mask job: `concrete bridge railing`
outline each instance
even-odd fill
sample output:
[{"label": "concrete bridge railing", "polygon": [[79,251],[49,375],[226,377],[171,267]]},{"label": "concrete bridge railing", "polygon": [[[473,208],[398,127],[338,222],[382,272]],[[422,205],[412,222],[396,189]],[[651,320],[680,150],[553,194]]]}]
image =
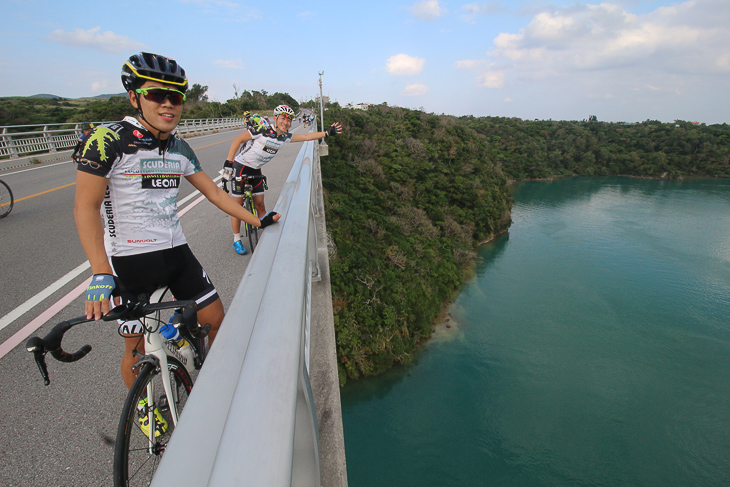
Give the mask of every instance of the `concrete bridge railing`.
[{"label": "concrete bridge railing", "polygon": [[[303,486],[347,486],[332,317],[326,244],[316,228],[324,226],[320,187],[317,183],[318,146],[313,142],[304,142],[275,208],[283,216],[278,224],[266,229],[247,268],[218,335],[189,399],[151,486],[226,487],[240,485],[276,487]],[[312,390],[310,358],[315,340],[317,349],[319,393]],[[318,309],[313,295],[322,294],[314,287],[321,283],[328,287]],[[324,424],[318,424],[317,408],[326,412],[319,416]],[[327,446],[320,442],[320,432],[326,435]]]}]

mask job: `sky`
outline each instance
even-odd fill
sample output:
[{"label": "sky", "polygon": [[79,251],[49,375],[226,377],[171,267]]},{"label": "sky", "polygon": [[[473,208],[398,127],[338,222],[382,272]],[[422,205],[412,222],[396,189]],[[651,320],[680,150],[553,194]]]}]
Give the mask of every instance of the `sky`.
[{"label": "sky", "polygon": [[121,66],[131,54],[144,50],[174,58],[186,71],[190,82],[207,86],[209,99],[224,102],[247,90],[288,93],[301,102],[318,97],[320,72],[324,94],[342,105],[350,103],[384,103],[438,114],[513,117],[524,119],[583,120],[594,114],[600,121],[625,122],[686,120],[710,124],[730,122],[727,110],[730,100],[730,0],[610,0],[605,2],[574,0],[443,0],[297,1],[179,0],[142,2],[3,0],[0,25],[0,96],[27,96],[44,93],[73,98],[124,92],[120,80]]}]

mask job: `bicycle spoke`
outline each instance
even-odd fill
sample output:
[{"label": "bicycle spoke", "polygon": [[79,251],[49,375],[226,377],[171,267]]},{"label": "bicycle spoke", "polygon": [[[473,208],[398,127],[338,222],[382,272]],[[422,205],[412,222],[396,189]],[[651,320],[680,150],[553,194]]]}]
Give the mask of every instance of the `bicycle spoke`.
[{"label": "bicycle spoke", "polygon": [[[115,485],[122,485],[130,487],[149,486],[154,474],[165,451],[174,428],[174,423],[164,391],[161,374],[150,365],[146,365],[130,391],[117,439],[118,448],[115,452]],[[179,414],[184,407],[193,383],[184,367],[169,356],[169,365],[172,389],[172,399]],[[149,393],[153,394],[154,401],[150,401]],[[151,443],[148,434],[154,438]]]}]

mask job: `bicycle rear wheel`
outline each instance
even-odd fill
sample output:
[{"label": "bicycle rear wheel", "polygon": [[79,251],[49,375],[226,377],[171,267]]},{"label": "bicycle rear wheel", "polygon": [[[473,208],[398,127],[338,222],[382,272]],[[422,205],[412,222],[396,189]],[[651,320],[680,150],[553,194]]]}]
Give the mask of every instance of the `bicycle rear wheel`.
[{"label": "bicycle rear wheel", "polygon": [[13,208],[14,201],[12,192],[7,184],[0,180],[0,218],[7,216]]},{"label": "bicycle rear wheel", "polygon": [[[143,366],[126,399],[119,425],[115,444],[114,467],[114,487],[149,486],[174,429],[174,425],[162,382],[160,370],[153,363],[148,363]],[[168,371],[171,381],[173,399],[179,415],[186,403],[193,384],[190,376],[184,366],[172,357],[168,356]],[[159,427],[155,420],[156,414],[152,414],[153,424],[149,424],[150,403],[154,403],[155,407],[166,423],[166,427]],[[147,422],[147,429],[154,434],[152,443],[142,428],[142,422]],[[147,399],[147,406],[140,407],[140,401]]]},{"label": "bicycle rear wheel", "polygon": [[[259,228],[249,224],[245,222],[246,231],[250,245],[252,254],[255,248],[258,243],[259,237]],[[246,199],[244,203],[244,208],[257,217],[257,214],[255,208],[252,204],[252,202],[250,199]]]}]

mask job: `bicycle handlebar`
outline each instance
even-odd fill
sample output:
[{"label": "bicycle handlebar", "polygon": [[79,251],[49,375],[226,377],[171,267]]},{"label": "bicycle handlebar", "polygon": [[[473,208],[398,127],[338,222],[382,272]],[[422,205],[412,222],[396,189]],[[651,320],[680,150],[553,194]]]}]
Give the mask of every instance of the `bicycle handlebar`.
[{"label": "bicycle handlebar", "polygon": [[[120,320],[127,321],[139,319],[160,310],[179,308],[181,318],[176,321],[185,325],[178,328],[182,336],[187,339],[190,343],[194,343],[194,338],[204,337],[210,328],[210,324],[197,330],[197,304],[193,301],[170,301],[157,303],[129,302],[116,307],[101,318],[105,321],[111,321]],[[88,345],[84,345],[77,351],[73,353],[66,352],[62,347],[62,341],[65,333],[76,325],[93,321],[83,316],[57,323],[44,338],[32,337],[26,342],[26,348],[28,352],[33,353],[35,361],[44,380],[46,386],[50,384],[50,380],[45,357],[48,352],[58,361],[70,363],[79,360],[91,351],[92,347]]]},{"label": "bicycle handlebar", "polygon": [[84,316],[61,322],[55,326],[48,335],[42,339],[38,337],[31,337],[26,344],[26,349],[30,352],[34,354],[34,358],[44,380],[45,385],[49,385],[50,381],[45,360],[45,355],[49,352],[59,361],[68,363],[76,361],[84,357],[93,348],[89,345],[84,345],[76,353],[68,353],[62,349],[61,344],[64,335],[69,329],[78,324],[90,321]]}]

